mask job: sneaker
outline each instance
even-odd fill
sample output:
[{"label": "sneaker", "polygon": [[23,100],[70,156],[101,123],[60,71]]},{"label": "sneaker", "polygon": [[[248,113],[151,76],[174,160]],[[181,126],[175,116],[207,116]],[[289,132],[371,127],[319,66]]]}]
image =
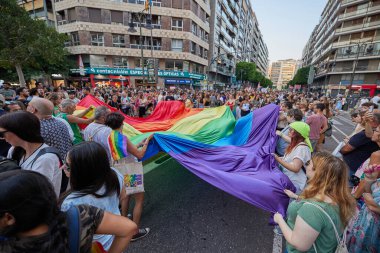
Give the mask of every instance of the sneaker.
[{"label": "sneaker", "polygon": [[137,234],[136,234],[132,237],[131,242],[133,242],[145,237],[146,236],[149,234],[150,230],[150,228],[142,228],[144,229],[139,229]]}]

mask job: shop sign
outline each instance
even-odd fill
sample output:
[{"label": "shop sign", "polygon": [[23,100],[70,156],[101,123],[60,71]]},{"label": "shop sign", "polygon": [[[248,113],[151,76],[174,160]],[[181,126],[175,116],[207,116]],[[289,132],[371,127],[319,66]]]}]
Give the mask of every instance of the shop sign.
[{"label": "shop sign", "polygon": [[[142,70],[138,69],[113,68],[85,68],[86,74],[105,75],[115,75],[136,76],[142,76]],[[161,77],[169,77],[188,78],[200,80],[205,80],[205,75],[201,74],[190,73],[188,72],[174,71],[158,70],[158,76]],[[81,71],[78,69],[71,69],[70,72],[73,73],[78,73]],[[148,70],[144,70],[144,75],[148,76],[149,73]]]},{"label": "shop sign", "polygon": [[165,79],[165,84],[191,84],[191,80],[187,79]]}]

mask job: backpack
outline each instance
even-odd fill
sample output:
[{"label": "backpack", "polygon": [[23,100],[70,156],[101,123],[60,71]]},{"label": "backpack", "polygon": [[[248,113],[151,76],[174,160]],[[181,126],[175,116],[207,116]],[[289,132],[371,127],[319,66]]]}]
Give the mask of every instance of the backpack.
[{"label": "backpack", "polygon": [[[68,235],[69,253],[80,253],[81,228],[80,223],[80,215],[79,210],[77,206],[71,206],[66,212],[66,217],[68,228]],[[93,242],[92,244],[92,248],[91,252],[95,253],[106,253],[106,252],[103,248],[103,246],[98,242]]]},{"label": "backpack", "polygon": [[0,156],[0,173],[14,170],[18,169],[22,169],[21,168],[15,160],[7,158],[6,157]]}]

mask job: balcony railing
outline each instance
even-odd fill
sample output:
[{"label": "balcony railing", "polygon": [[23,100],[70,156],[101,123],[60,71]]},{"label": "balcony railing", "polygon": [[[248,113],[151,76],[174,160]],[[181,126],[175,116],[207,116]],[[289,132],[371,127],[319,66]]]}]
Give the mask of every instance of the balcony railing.
[{"label": "balcony railing", "polygon": [[364,51],[360,52],[359,55],[357,53],[347,54],[338,54],[336,58],[337,59],[353,59],[359,57],[359,58],[372,57],[380,56],[380,50],[375,50],[371,52]]},{"label": "balcony railing", "polygon": [[[152,48],[150,45],[146,45],[134,44],[130,44],[130,48],[133,49],[139,49],[144,48],[142,49],[149,50],[147,49],[151,50]],[[156,45],[153,46],[153,51],[154,50],[161,50],[162,46]]]},{"label": "balcony railing", "polygon": [[374,21],[376,22],[372,22],[356,25],[347,27],[343,27],[339,29],[336,30],[336,33],[339,33],[348,31],[352,31],[354,30],[367,28],[369,27],[380,26],[380,21]]},{"label": "balcony railing", "polygon": [[[140,27],[140,23],[141,25],[141,27],[146,27],[147,24],[145,23],[133,22],[133,23],[136,27]],[[153,23],[151,24],[154,29],[161,29],[161,24],[159,23]]]},{"label": "balcony railing", "polygon": [[346,13],[339,15],[339,18],[337,19],[341,20],[347,18],[352,17],[363,14],[369,13],[373,11],[380,10],[380,5],[376,6],[373,6],[368,8],[364,8],[351,12]]},{"label": "balcony railing", "polygon": [[353,3],[357,3],[367,1],[365,0],[344,0],[341,2],[341,6],[344,7],[346,5]]}]

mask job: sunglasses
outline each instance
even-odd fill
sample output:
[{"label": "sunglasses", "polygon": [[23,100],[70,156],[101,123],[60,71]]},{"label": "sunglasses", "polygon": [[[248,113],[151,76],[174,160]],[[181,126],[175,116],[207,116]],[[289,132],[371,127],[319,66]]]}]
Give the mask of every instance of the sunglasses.
[{"label": "sunglasses", "polygon": [[311,162],[311,160],[310,160],[305,163],[305,167],[309,166]]},{"label": "sunglasses", "polygon": [[1,131],[0,134],[0,139],[4,139],[5,137],[5,133],[10,132],[8,131]]}]

